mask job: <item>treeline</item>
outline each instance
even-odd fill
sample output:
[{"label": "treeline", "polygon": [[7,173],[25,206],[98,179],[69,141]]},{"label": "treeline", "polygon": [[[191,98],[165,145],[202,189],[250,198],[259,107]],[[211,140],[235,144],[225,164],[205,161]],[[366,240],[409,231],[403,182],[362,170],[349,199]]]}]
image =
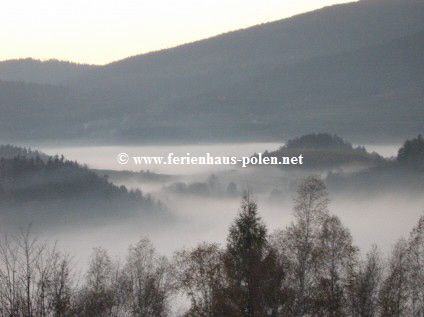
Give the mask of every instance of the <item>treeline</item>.
[{"label": "treeline", "polygon": [[78,283],[79,279],[71,257],[59,251],[55,248],[30,236],[29,232],[21,231],[19,235],[12,239],[5,238],[0,245],[0,316],[30,316],[35,317],[50,316],[165,316],[168,312],[166,302],[170,292],[170,267],[167,259],[156,254],[152,245],[147,239],[139,241],[136,245],[130,247],[126,261],[122,264],[112,261],[105,249],[98,248],[94,249],[88,268],[82,283]]},{"label": "treeline", "polygon": [[397,157],[397,163],[407,167],[412,168],[420,172],[424,172],[424,140],[421,134],[417,137],[413,139],[405,141],[404,145],[399,149]]},{"label": "treeline", "polygon": [[[391,190],[406,192],[410,194],[421,194],[424,187],[423,177],[424,167],[424,140],[421,135],[405,141],[398,151],[397,156],[385,158],[374,152],[370,153],[362,146],[355,146],[338,136],[327,133],[312,133],[290,140],[277,150],[272,152],[265,151],[262,155],[266,157],[290,157],[303,155],[303,165],[292,165],[289,170],[286,165],[280,165],[285,172],[297,168],[296,172],[302,170],[319,174],[326,174],[325,179],[327,185],[335,194],[342,193],[368,195]],[[277,189],[269,196],[278,198],[283,195]],[[263,169],[268,165],[262,165]]]},{"label": "treeline", "polygon": [[18,156],[23,157],[30,158],[34,158],[38,157],[43,160],[48,160],[49,156],[46,154],[36,150],[35,151],[29,148],[21,147],[8,144],[6,145],[0,145],[0,158],[9,159],[11,159]]},{"label": "treeline", "polygon": [[64,156],[49,156],[39,151],[35,151],[30,149],[11,145],[0,145],[0,197],[3,202],[8,201],[20,202],[25,201],[42,201],[49,199],[84,198],[80,196],[85,196],[93,198],[105,198],[112,199],[124,196],[128,199],[135,199],[140,201],[146,199],[142,194],[140,190],[129,190],[123,186],[116,186],[109,182],[106,176],[98,176],[95,172],[80,164],[74,161],[66,160]]},{"label": "treeline", "polygon": [[286,144],[275,151],[270,152],[266,151],[263,154],[264,157],[279,157],[303,155],[305,163],[301,168],[320,169],[327,169],[336,168],[353,164],[359,164],[371,167],[397,169],[407,168],[422,172],[424,159],[424,140],[422,135],[406,140],[403,145],[399,148],[396,158],[384,158],[375,152],[369,153],[364,146],[358,146],[354,147],[351,143],[338,136],[327,133],[311,133],[300,137],[288,140]]},{"label": "treeline", "polygon": [[424,138],[419,134],[417,137],[405,141],[403,145],[399,148],[397,156],[390,159],[379,159],[377,163],[370,167],[353,173],[346,173],[342,170],[328,171],[326,181],[328,186],[336,192],[338,191],[371,193],[378,191],[387,190],[406,191],[410,193],[415,193],[420,195],[424,189],[424,184],[423,180],[424,172]]},{"label": "treeline", "polygon": [[11,159],[0,159],[0,194],[3,199],[18,200],[18,201],[29,200],[41,200],[56,198],[64,199],[68,197],[83,196],[88,196],[92,195],[112,198],[124,195],[128,195],[142,199],[141,191],[129,191],[123,186],[119,187],[115,186],[108,182],[106,178],[101,178],[87,168],[82,166],[75,162],[66,160],[62,157],[50,157],[46,160],[42,160],[39,156],[29,158],[21,156],[17,156]]},{"label": "treeline", "polygon": [[0,80],[6,81],[34,83],[42,84],[57,85],[55,86],[64,85],[68,81],[83,74],[85,72],[96,68],[96,66],[84,64],[74,63],[62,60],[52,59],[46,61],[30,58],[26,58],[24,59],[13,59],[0,62]]},{"label": "treeline", "polygon": [[384,158],[374,152],[370,153],[362,146],[355,146],[338,136],[327,133],[311,133],[300,137],[288,140],[286,144],[275,151],[262,153],[264,157],[289,157],[303,155],[305,163],[301,168],[315,169],[328,168],[335,168],[352,164],[359,164],[369,166],[373,166],[385,162]]},{"label": "treeline", "polygon": [[192,248],[176,251],[172,259],[159,256],[147,238],[130,247],[124,260],[114,261],[102,247],[94,249],[86,272],[79,282],[70,257],[30,237],[28,233],[22,231],[15,239],[3,239],[0,245],[0,316],[169,316],[178,298],[188,298],[188,309],[179,316],[220,316],[260,316],[391,317],[413,316],[420,317],[424,315],[424,215],[413,229],[408,240],[402,239],[394,246],[391,256],[385,261],[377,248],[373,246],[364,259],[360,258],[358,248],[354,246],[350,232],[328,208],[328,196],[325,184],[318,177],[308,177],[299,184],[294,206],[294,221],[285,228],[270,234],[258,213],[257,205],[248,192],[243,197],[239,214],[230,227],[225,248],[213,243],[202,243]]},{"label": "treeline", "polygon": [[17,220],[22,216],[27,215],[33,220],[35,215],[38,222],[43,223],[43,221],[63,222],[63,218],[69,220],[72,215],[74,221],[88,220],[90,218],[104,219],[108,217],[115,217],[119,218],[136,214],[143,215],[155,215],[154,211],[159,213],[165,210],[161,204],[139,190],[129,190],[124,186],[117,186],[108,181],[107,177],[100,177],[94,172],[76,162],[67,160],[63,157],[46,157],[32,154],[38,153],[27,150],[28,156],[16,156],[12,158],[0,158],[0,202],[1,212],[3,216],[7,213],[9,218]]}]

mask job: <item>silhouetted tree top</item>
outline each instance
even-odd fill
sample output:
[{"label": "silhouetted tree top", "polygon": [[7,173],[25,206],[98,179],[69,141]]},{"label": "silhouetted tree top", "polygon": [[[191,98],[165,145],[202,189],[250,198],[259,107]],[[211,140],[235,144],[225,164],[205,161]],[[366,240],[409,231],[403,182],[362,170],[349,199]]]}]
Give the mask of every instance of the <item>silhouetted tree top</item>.
[{"label": "silhouetted tree top", "polygon": [[163,210],[162,206],[148,195],[144,195],[140,190],[129,190],[124,186],[117,186],[109,182],[106,177],[100,177],[94,172],[76,162],[67,160],[62,156],[56,156],[43,160],[38,156],[33,157],[17,156],[10,159],[0,158],[0,209],[4,214],[6,210],[12,209],[17,211],[10,213],[14,219],[27,215],[33,221],[41,222],[45,220],[43,215],[47,212],[49,219],[53,220],[55,214],[59,217],[73,215],[74,219],[86,219],[107,216],[115,217],[133,214],[137,210],[146,211],[145,216],[153,211],[159,211]]},{"label": "silhouetted tree top", "polygon": [[[313,133],[309,134],[293,139],[289,140],[284,148],[290,149],[307,148],[315,148],[319,149],[328,148],[335,148],[347,150],[353,150],[352,144],[344,140],[340,137],[336,135],[332,135],[327,133]],[[356,151],[365,151],[364,147],[358,147]]]},{"label": "silhouetted tree top", "polygon": [[399,149],[397,157],[397,162],[405,165],[409,165],[415,167],[419,167],[423,168],[422,166],[424,162],[424,140],[421,134],[417,136],[417,137],[411,140],[407,140],[401,148]]},{"label": "silhouetted tree top", "polygon": [[8,144],[6,145],[0,145],[0,158],[11,159],[18,156],[29,158],[35,158],[37,157],[43,160],[47,160],[49,157],[48,155],[42,152],[28,148],[16,146]]},{"label": "silhouetted tree top", "polygon": [[327,168],[337,167],[354,163],[372,165],[384,161],[384,158],[374,152],[370,153],[362,146],[355,146],[338,136],[327,133],[311,133],[294,139],[288,140],[286,144],[275,151],[271,152],[266,152],[262,155],[269,157],[287,157],[303,155],[303,162],[302,168]]},{"label": "silhouetted tree top", "polygon": [[251,193],[245,192],[241,204],[241,209],[238,216],[229,230],[229,235],[227,239],[227,252],[231,255],[235,255],[239,253],[246,253],[245,256],[249,257],[251,252],[261,251],[266,242],[267,230],[260,216],[258,215],[257,204],[251,197]]}]

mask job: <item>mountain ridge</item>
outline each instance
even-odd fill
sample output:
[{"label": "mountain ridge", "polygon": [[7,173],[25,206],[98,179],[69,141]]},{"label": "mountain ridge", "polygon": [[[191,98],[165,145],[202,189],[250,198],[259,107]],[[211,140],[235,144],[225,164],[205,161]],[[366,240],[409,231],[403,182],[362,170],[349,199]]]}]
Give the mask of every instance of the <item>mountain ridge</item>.
[{"label": "mountain ridge", "polygon": [[[424,3],[411,0],[405,2],[395,1],[363,1],[333,6],[285,19],[256,26],[173,48],[132,57],[103,66],[85,70],[78,75],[69,77],[61,87],[25,85],[21,83],[0,82],[0,108],[5,114],[2,133],[10,137],[25,138],[33,137],[58,139],[77,138],[96,141],[105,140],[112,142],[205,141],[275,140],[285,133],[289,137],[328,125],[328,129],[357,140],[403,138],[422,132],[423,127],[419,120],[423,115],[421,108],[422,94],[419,90],[424,78],[421,59],[424,24]],[[30,133],[16,129],[16,121],[29,128]],[[400,135],[396,135],[392,127],[401,121]],[[31,122],[30,113],[38,114]],[[364,120],[364,111],[371,111]]]},{"label": "mountain ridge", "polygon": [[63,85],[72,78],[79,76],[86,71],[98,67],[94,65],[74,63],[72,62],[53,59],[43,61],[31,58],[25,58],[23,59],[11,59],[3,61],[0,61],[0,80],[18,82],[26,82],[40,84]]}]

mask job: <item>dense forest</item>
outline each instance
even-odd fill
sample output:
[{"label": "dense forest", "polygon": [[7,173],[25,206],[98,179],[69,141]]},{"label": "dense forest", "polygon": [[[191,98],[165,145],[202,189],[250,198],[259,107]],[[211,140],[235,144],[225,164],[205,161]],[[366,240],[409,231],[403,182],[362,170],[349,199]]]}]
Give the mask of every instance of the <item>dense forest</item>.
[{"label": "dense forest", "polygon": [[397,156],[393,158],[385,159],[374,155],[377,160],[366,168],[355,173],[347,173],[342,170],[328,171],[326,179],[328,186],[336,191],[346,191],[350,192],[357,191],[372,193],[393,189],[397,191],[406,191],[420,195],[424,189],[424,138],[420,134],[416,137],[405,141],[403,145],[399,148]]},{"label": "dense forest", "polygon": [[57,85],[58,83],[62,84],[78,76],[91,69],[93,69],[97,66],[84,64],[78,64],[65,61],[61,61],[52,59],[45,61],[36,60],[31,58],[24,59],[13,59],[0,62],[0,80],[16,82],[29,82],[33,83]]},{"label": "dense forest", "polygon": [[[267,179],[267,170],[280,169],[271,174],[276,177],[280,176],[279,180],[267,181],[256,190],[262,193],[267,192],[271,200],[278,200],[289,198],[296,187],[298,178],[312,173],[322,175],[328,187],[333,193],[354,194],[365,196],[386,191],[407,192],[413,195],[420,195],[424,189],[424,141],[422,135],[406,140],[398,149],[398,155],[391,157],[384,157],[375,152],[370,152],[363,146],[355,146],[335,134],[323,133],[310,133],[288,140],[286,144],[274,151],[265,151],[261,153],[262,157],[296,157],[303,155],[303,165],[249,165],[245,168],[255,174],[256,184],[261,179]],[[130,180],[142,184],[153,182],[165,184],[163,190],[167,193],[192,196],[226,198],[240,195],[243,182],[250,179],[241,177],[239,171],[232,170],[232,173],[212,173],[199,179],[186,179],[168,175],[159,175],[150,172],[96,171],[100,175],[109,174],[114,181]],[[257,153],[251,155],[259,157]]]},{"label": "dense forest", "polygon": [[313,169],[334,168],[355,164],[367,166],[372,166],[383,162],[385,159],[376,153],[368,153],[364,147],[360,146],[355,147],[350,143],[344,140],[339,136],[326,133],[313,133],[304,135],[300,137],[288,140],[286,144],[275,151],[262,153],[264,157],[278,157],[297,156],[301,154],[306,158],[305,164],[301,168]]},{"label": "dense forest", "polygon": [[47,222],[65,223],[71,221],[77,221],[84,222],[91,219],[97,219],[103,221],[109,218],[121,219],[135,214],[141,210],[146,219],[157,216],[165,216],[164,209],[161,204],[139,190],[129,190],[124,186],[117,186],[108,181],[106,176],[101,177],[87,167],[66,159],[62,156],[51,157],[37,151],[7,145],[0,147],[0,201],[1,215],[6,219],[19,222],[29,222],[36,221],[40,223]]},{"label": "dense forest", "polygon": [[[270,234],[259,213],[258,204],[249,192],[244,193],[238,215],[228,230],[226,246],[205,242],[193,247],[180,249],[170,258],[159,255],[150,241],[146,237],[128,248],[127,256],[120,260],[113,260],[106,249],[94,248],[87,269],[82,275],[75,270],[71,256],[58,250],[52,245],[34,238],[29,231],[23,230],[18,235],[1,238],[0,247],[0,316],[148,316],[153,317],[177,315],[186,317],[193,316],[288,316],[341,316],[381,317],[424,316],[424,215],[420,218],[407,239],[400,239],[393,247],[391,255],[386,258],[375,245],[363,257],[353,241],[349,229],[344,226],[339,217],[328,210],[329,198],[325,183],[317,177],[311,176],[300,181],[294,201],[293,222]],[[187,305],[185,311],[176,313],[174,309],[183,300]]]},{"label": "dense forest", "polygon": [[[306,171],[312,173],[323,174],[328,187],[335,192],[354,192],[371,193],[388,189],[407,190],[411,193],[421,193],[424,188],[424,138],[420,135],[411,139],[406,140],[398,150],[398,154],[394,157],[383,157],[374,152],[370,153],[364,146],[354,146],[349,142],[336,135],[327,133],[311,133],[287,141],[285,145],[274,151],[266,151],[262,153],[262,157],[287,157],[303,155],[304,165],[292,165],[289,169],[284,165],[280,166],[283,171],[288,172],[295,169],[295,172]],[[261,167],[266,168],[267,164]]]}]

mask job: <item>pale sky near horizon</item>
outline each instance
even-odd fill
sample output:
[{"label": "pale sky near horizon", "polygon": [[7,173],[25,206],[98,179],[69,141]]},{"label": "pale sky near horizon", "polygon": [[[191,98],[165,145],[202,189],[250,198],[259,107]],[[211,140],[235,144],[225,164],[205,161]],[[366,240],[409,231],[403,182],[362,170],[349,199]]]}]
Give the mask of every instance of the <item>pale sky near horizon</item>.
[{"label": "pale sky near horizon", "polygon": [[339,3],[351,2],[353,0],[254,0],[216,0],[212,1],[186,0],[175,1],[167,0],[150,1],[144,0],[74,0],[69,2],[54,0],[14,0],[2,2],[0,13],[0,61],[11,59],[30,57],[43,60],[52,59],[66,60],[79,63],[104,64],[130,56],[175,46],[234,30],[280,19],[304,12]]}]

